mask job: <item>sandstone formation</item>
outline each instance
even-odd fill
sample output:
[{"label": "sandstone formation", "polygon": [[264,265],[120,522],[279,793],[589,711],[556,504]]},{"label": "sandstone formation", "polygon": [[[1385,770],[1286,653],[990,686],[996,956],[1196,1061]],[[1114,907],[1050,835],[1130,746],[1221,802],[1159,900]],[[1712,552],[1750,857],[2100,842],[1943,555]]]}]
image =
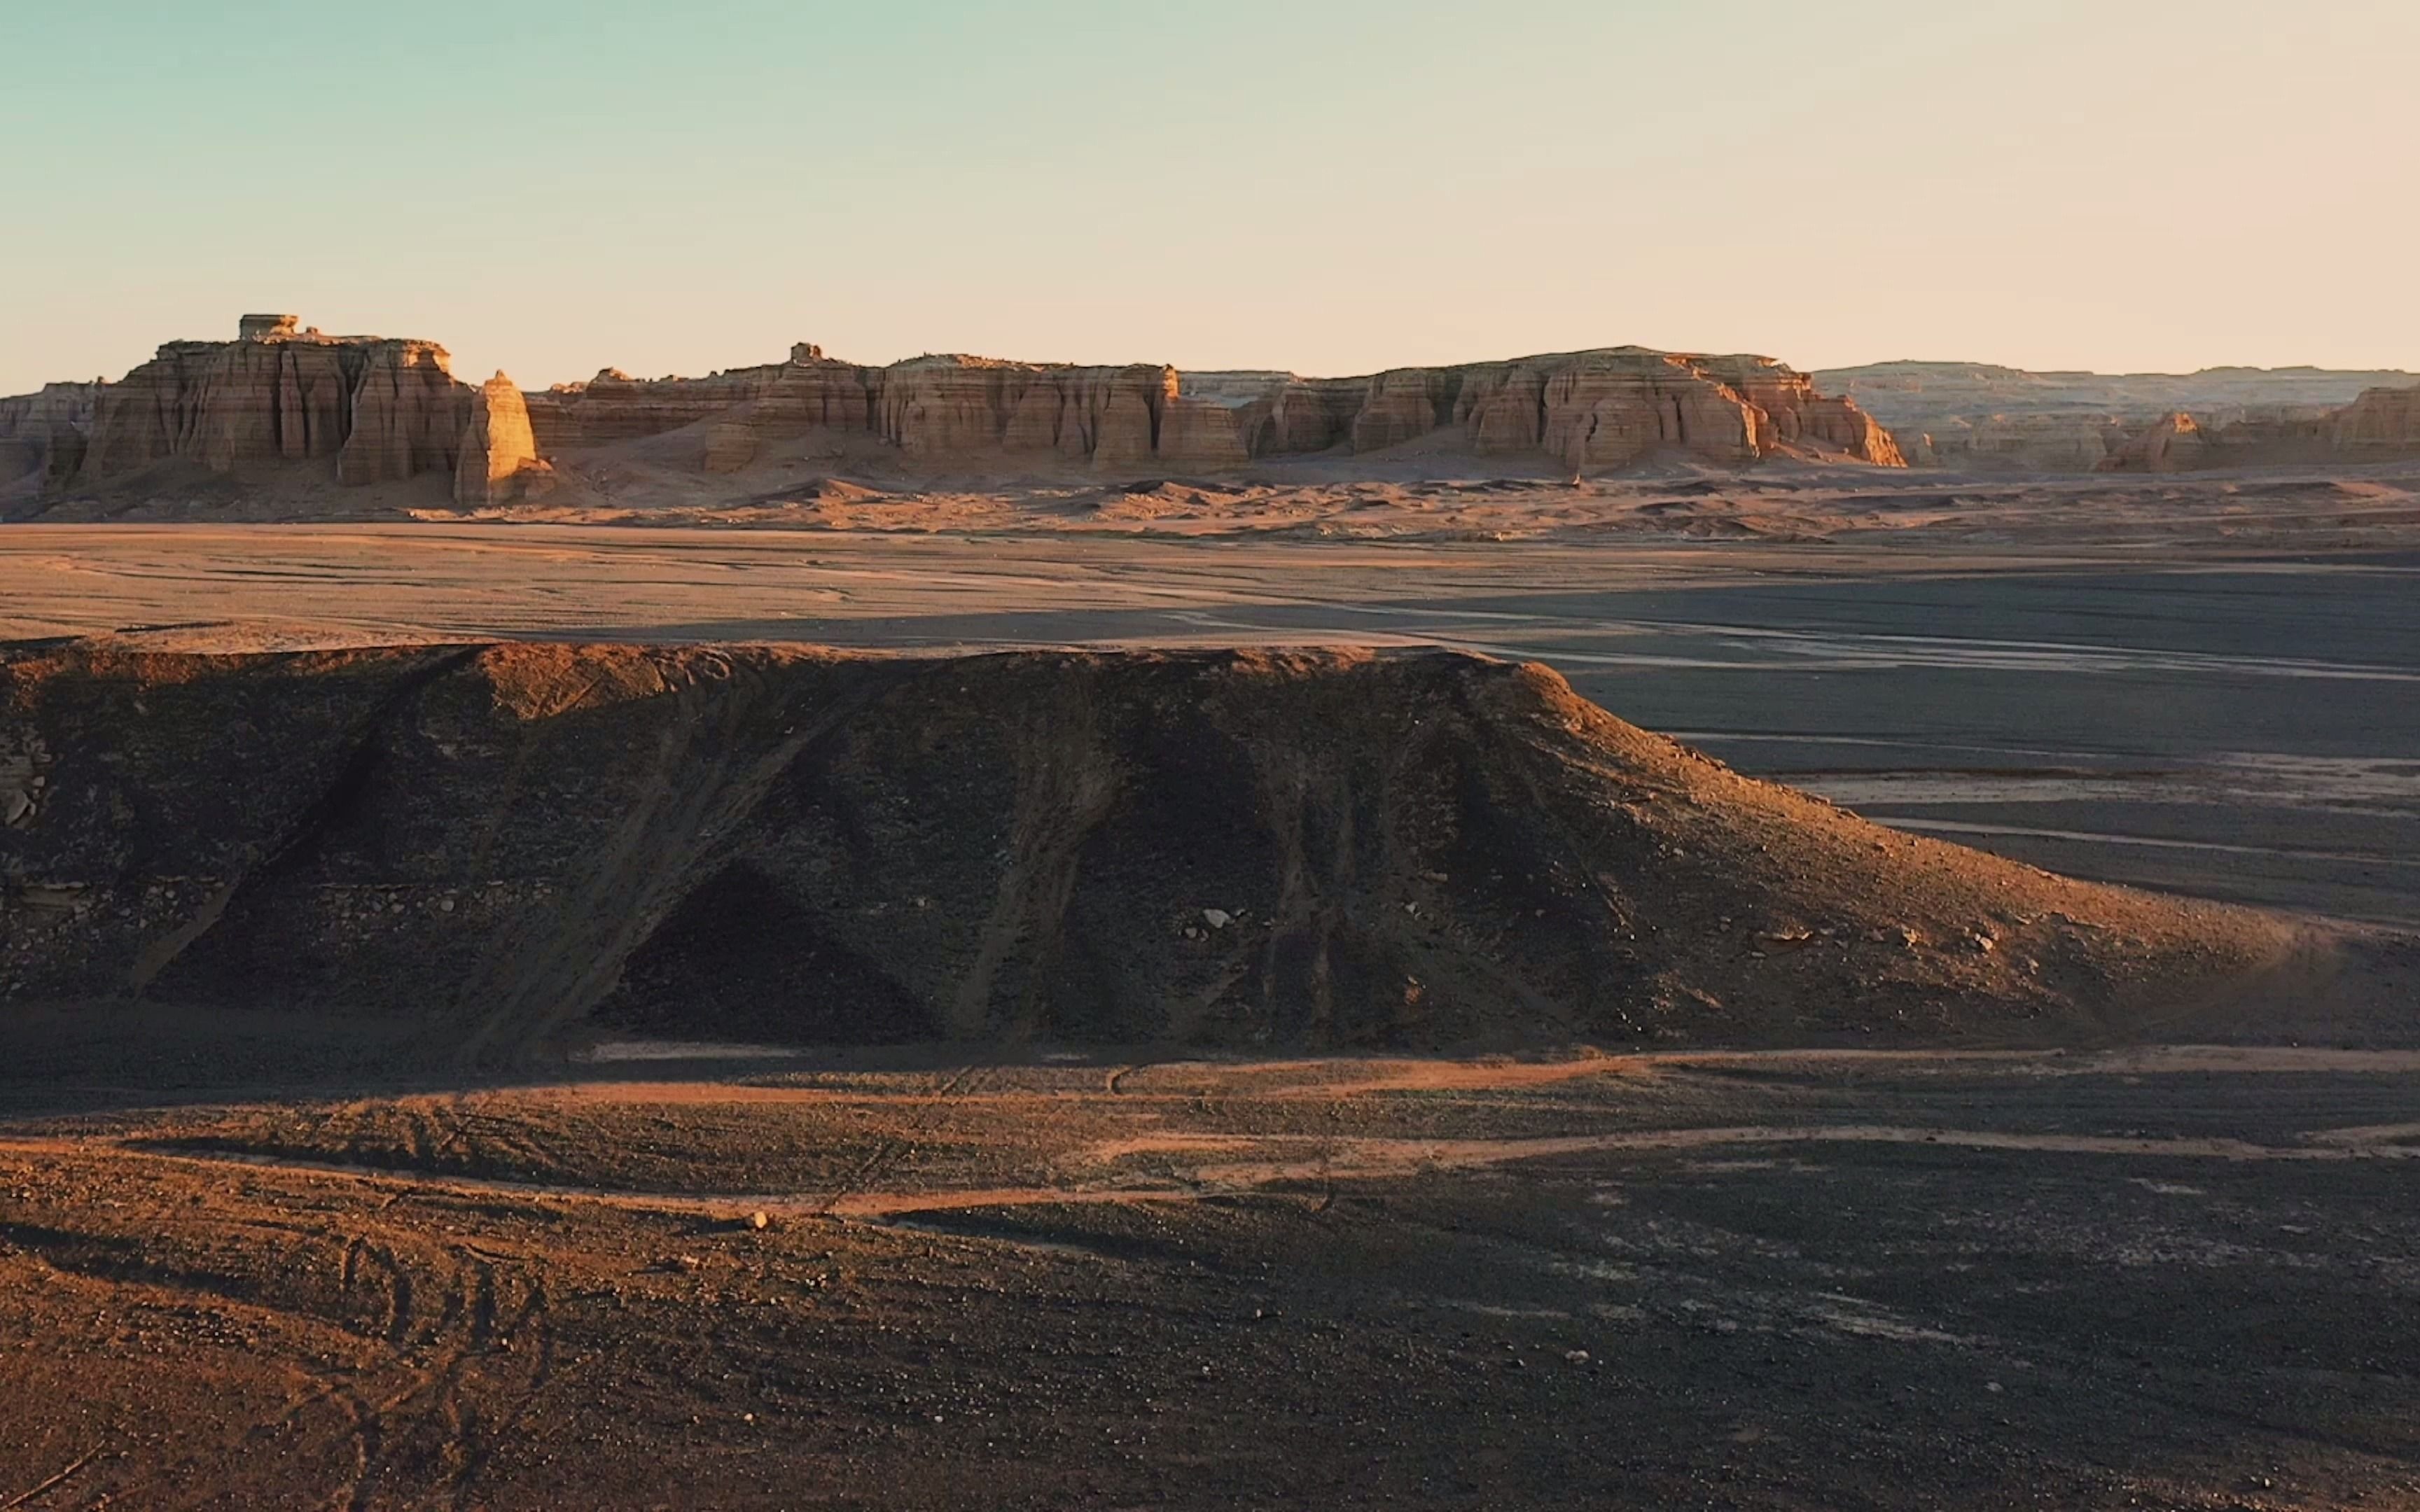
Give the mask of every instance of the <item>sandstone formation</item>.
[{"label": "sandstone formation", "polygon": [[2303,464],[2357,464],[2420,457],[2420,387],[2368,389],[2342,409],[2251,415],[2220,424],[2180,412],[2165,416],[2144,428],[2101,466],[2106,471],[2149,472]]},{"label": "sandstone formation", "polygon": [[1025,363],[962,356],[926,356],[875,369],[829,361],[805,345],[789,363],[721,372],[702,379],[633,380],[614,371],[530,398],[541,452],[609,444],[707,422],[707,470],[742,468],[767,439],[824,429],[887,442],[911,467],[948,473],[1078,465],[1126,475],[1240,470],[1254,462],[1331,452],[1366,455],[1436,435],[1449,448],[1484,457],[1530,457],[1571,471],[1629,465],[1665,455],[1734,467],[1778,455],[1824,456],[1886,466],[1901,462],[1889,435],[1851,403],[1819,394],[1806,376],[1762,357],[1699,358],[1626,347],[1328,380],[1265,372],[1183,374],[1166,366],[1092,367]]},{"label": "sandstone formation", "polygon": [[[740,472],[785,443],[823,436],[842,454],[882,458],[913,471],[983,479],[1080,469],[1125,481],[1171,472],[1227,472],[1295,457],[1361,457],[1419,442],[1423,451],[1579,473],[1669,457],[1728,467],[1787,455],[1896,466],[1902,460],[1889,435],[1852,402],[1821,394],[1806,376],[1766,358],[1694,356],[1621,347],[1324,380],[1274,372],[1181,373],[1165,365],[1077,366],[940,354],[873,368],[830,359],[813,343],[796,344],[787,362],[688,378],[635,379],[616,370],[525,396],[500,455],[487,434],[499,409],[451,377],[443,349],[428,342],[327,336],[286,315],[244,316],[236,342],[171,342],[64,425],[71,437],[42,448],[50,484],[99,487],[176,460],[221,473],[273,465],[326,463],[343,485],[397,482],[435,471],[458,478],[462,499],[489,501],[531,460],[681,434],[651,457],[716,473]],[[18,472],[33,471],[30,446],[11,453]],[[520,450],[524,418],[532,455]]]},{"label": "sandstone formation", "polygon": [[443,349],[427,343],[392,342],[374,347],[353,393],[350,433],[338,455],[337,481],[349,485],[403,480],[429,471],[442,472],[453,465],[474,403],[473,392],[452,378]]},{"label": "sandstone formation", "polygon": [[1967,364],[1899,363],[1811,377],[1766,358],[1702,356],[1616,347],[1326,379],[1263,370],[1181,373],[1165,365],[1082,366],[933,354],[876,368],[831,359],[813,343],[796,343],[787,361],[689,378],[637,379],[610,368],[587,381],[524,394],[501,455],[485,438],[490,406],[451,377],[443,349],[427,342],[326,336],[287,316],[244,316],[236,342],[173,342],[116,384],[62,385],[0,404],[0,487],[101,487],[175,460],[218,472],[316,463],[343,484],[392,483],[435,472],[459,481],[459,499],[492,503],[545,476],[536,461],[641,443],[649,465],[726,475],[813,455],[831,464],[964,479],[970,486],[1080,472],[1111,481],[1249,471],[1317,459],[1323,467],[1429,470],[1463,467],[1581,474],[1669,459],[1731,468],[1776,457],[1989,471],[2147,471],[2395,459],[2420,454],[2419,388],[2354,380],[2409,375],[2220,368],[2184,377],[2035,373]]},{"label": "sandstone formation", "polygon": [[104,386],[97,381],[88,383],[65,382],[46,384],[38,393],[0,398],[0,492],[23,486],[39,487],[55,485],[73,473],[81,464],[97,398]]},{"label": "sandstone formation", "polygon": [[2406,387],[2381,387],[2365,391],[2355,401],[2332,416],[2331,440],[2335,451],[2350,458],[2370,455],[2399,457],[2420,454],[2420,385]]},{"label": "sandstone formation", "polygon": [[2134,431],[2124,419],[2106,415],[2052,413],[1944,417],[1931,422],[1929,428],[1899,427],[1892,432],[1911,466],[1977,471],[2074,472],[2096,471],[2132,440]]},{"label": "sandstone formation", "polygon": [[2213,449],[2192,415],[2178,411],[2160,419],[2128,440],[2120,450],[2099,465],[2105,471],[2170,471],[2206,465]]},{"label": "sandstone formation", "polygon": [[352,485],[395,480],[451,468],[469,409],[470,391],[451,378],[443,349],[428,342],[324,335],[315,330],[296,331],[293,316],[245,316],[236,342],[176,342],[97,395],[79,465],[56,478],[59,483],[99,483],[178,459],[222,474],[276,463],[328,462],[336,480]]},{"label": "sandstone formation", "polygon": [[752,413],[732,415],[711,422],[706,436],[704,465],[708,473],[731,473],[740,471],[755,459],[759,450],[759,439]]},{"label": "sandstone formation", "polygon": [[454,482],[455,501],[469,508],[503,503],[524,495],[534,475],[541,469],[522,393],[501,370],[482,386],[472,402],[470,419],[461,435]]},{"label": "sandstone formation", "polygon": [[2095,887],[1869,824],[1631,727],[1579,699],[1553,672],[1442,653],[1039,653],[940,658],[852,656],[805,648],[503,645],[225,656],[132,654],[83,644],[22,650],[0,664],[0,778],[14,783],[0,838],[0,1000],[70,1002],[138,995],[169,1010],[220,1007],[420,1027],[435,1054],[504,1055],[589,1017],[674,1038],[833,1041],[1043,1040],[1311,1047],[1593,1040],[1654,1043],[1841,1035],[2020,1040],[2123,1027],[2272,958],[2288,933],[2266,917]]},{"label": "sandstone formation", "polygon": [[[2223,367],[2185,375],[2034,372],[1983,364],[1900,362],[1819,372],[1815,381],[1850,397],[1891,430],[1913,465],[1978,471],[2092,471],[2353,462],[2413,455],[2420,446],[2395,418],[2393,394],[2411,392],[2415,375],[2393,371]],[[2189,430],[2177,428],[2179,414],[2190,420]]]}]

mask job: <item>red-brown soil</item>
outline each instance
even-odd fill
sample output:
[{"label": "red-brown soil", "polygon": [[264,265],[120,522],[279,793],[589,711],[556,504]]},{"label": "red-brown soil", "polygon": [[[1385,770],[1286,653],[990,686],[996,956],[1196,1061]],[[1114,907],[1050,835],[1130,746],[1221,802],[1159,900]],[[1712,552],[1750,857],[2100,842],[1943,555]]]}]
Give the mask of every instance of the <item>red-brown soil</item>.
[{"label": "red-brown soil", "polygon": [[1465,1062],[940,1064],[921,1072],[757,1056],[742,1080],[693,1059],[631,1062],[655,1081],[601,1079],[402,1097],[360,1089],[177,1105],[171,1094],[13,1082],[0,1160],[0,1494],[23,1507],[1358,1506],[2289,1508],[2406,1506],[2420,1497],[2420,1446],[2410,1419],[2419,1108],[2409,1053],[2272,1050],[1982,1056],[1759,1053]]}]

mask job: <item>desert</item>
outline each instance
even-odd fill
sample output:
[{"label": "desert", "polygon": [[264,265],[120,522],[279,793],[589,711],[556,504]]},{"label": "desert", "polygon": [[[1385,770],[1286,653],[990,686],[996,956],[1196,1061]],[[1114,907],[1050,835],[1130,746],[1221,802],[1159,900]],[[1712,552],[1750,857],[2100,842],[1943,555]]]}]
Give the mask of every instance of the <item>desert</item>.
[{"label": "desert", "polygon": [[2358,1512],[2420,1506],[2420,313],[2410,294],[2420,11],[2384,0],[2107,6],[295,6],[36,7],[9,22],[12,235],[0,238],[0,1510],[1623,1508],[1643,1512]]},{"label": "desert", "polygon": [[[2392,462],[2162,475],[1959,474],[1833,458],[1653,458],[1575,479],[1549,456],[1527,479],[1383,448],[1326,457],[1326,478],[931,480],[899,460],[756,503],[698,501],[728,474],[659,460],[619,501],[496,499],[476,448],[383,486],[345,485],[332,455],[153,474],[128,505],[52,486],[0,532],[7,635],[5,996],[13,1008],[0,1202],[11,1357],[7,1474],[62,1504],[1227,1504],[1314,1497],[1367,1504],[1832,1504],[2391,1505],[2412,1482],[2397,1350],[2420,974],[2411,468]],[[493,384],[460,405],[466,435],[520,437]],[[546,462],[558,489],[605,471],[568,448]]]}]

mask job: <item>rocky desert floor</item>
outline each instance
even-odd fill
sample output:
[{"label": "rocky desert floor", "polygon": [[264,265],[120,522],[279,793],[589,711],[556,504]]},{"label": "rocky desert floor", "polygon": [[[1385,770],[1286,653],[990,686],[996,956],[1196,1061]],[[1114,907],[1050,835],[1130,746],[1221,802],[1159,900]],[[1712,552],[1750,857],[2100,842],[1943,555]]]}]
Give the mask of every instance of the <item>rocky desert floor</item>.
[{"label": "rocky desert floor", "polygon": [[974,532],[1025,536],[1594,545],[1668,542],[2086,544],[2143,548],[2212,544],[2322,549],[2409,544],[2420,523],[2420,465],[2409,460],[2155,473],[1963,472],[1774,461],[1747,473],[1687,463],[1652,463],[1604,475],[1473,472],[1475,459],[1435,437],[1390,448],[1381,459],[1336,455],[1259,464],[1242,475],[1104,479],[1085,468],[1049,470],[1019,480],[997,469],[970,476],[904,471],[893,450],[868,441],[834,453],[813,441],[772,450],[737,474],[700,471],[698,425],[666,435],[558,453],[544,497],[484,507],[457,504],[437,477],[350,487],[276,467],[217,474],[181,463],[85,492],[48,495],[0,488],[0,521],[40,524],[498,523],[927,534]]},{"label": "rocky desert floor", "polygon": [[1882,1508],[2397,1506],[2420,1501],[2414,1376],[2420,1065],[2408,1052],[2150,1049],[2061,1055],[1745,1054],[1482,1061],[1151,1062],[1095,1057],[917,1066],[608,1041],[553,1083],[482,1089],[171,1094],[66,1084],[13,1090],[0,1157],[0,1482],[22,1506],[1532,1505]]},{"label": "rocky desert floor", "polygon": [[2406,927],[2420,917],[2420,532],[2395,530],[2380,544],[2279,547],[2206,530],[2152,544],[2043,545],[1940,532],[1842,542],[1303,540],[1287,537],[334,524],[11,526],[0,532],[0,640],[108,634],[154,648],[241,650],[512,638],[651,641],[789,640],[923,651],[1072,645],[1435,644],[1554,665],[1585,695],[1636,724],[1683,737],[1748,773],[1806,787],[1876,819],[2080,875]]},{"label": "rocky desert floor", "polygon": [[[307,1024],[123,1008],[18,1015],[0,1104],[0,1506],[861,1506],[2383,1507],[2420,1505],[2419,1058],[2328,1035],[2325,982],[2314,982],[2304,1043],[1981,1052],[1567,1052],[1490,1059],[1180,1060],[1162,1051],[825,1051],[596,1039],[570,1060],[498,1081],[365,1079],[355,1043],[313,1064]],[[14,524],[0,532],[0,638],[107,635],[158,649],[250,649],[472,640],[792,640],[913,649],[1141,644],[1430,643],[1549,662],[1613,712],[1885,822],[2076,874],[2407,930],[2420,924],[2420,538],[2367,474],[2310,530],[2214,525],[2199,494],[2184,526],[2035,534],[1984,510],[1919,530],[1699,539],[1666,529],[1502,539],[1294,531],[690,528],[623,523]]]}]

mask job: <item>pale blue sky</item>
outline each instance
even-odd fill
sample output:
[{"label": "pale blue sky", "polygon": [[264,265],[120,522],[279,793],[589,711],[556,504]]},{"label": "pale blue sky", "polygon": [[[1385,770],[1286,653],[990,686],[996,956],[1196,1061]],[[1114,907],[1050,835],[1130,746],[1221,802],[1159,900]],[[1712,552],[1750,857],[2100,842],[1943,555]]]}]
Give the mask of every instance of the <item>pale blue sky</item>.
[{"label": "pale blue sky", "polygon": [[326,329],[435,337],[473,378],[501,365],[533,387],[615,365],[647,376],[775,360],[798,338],[864,362],[943,348],[1041,360],[1141,361],[1335,373],[1615,343],[1772,353],[1807,367],[1917,355],[2049,366],[2186,368],[2223,362],[2420,366],[2420,0],[1530,0],[1503,6],[1404,0],[1119,1],[422,0],[407,5],[251,0],[0,0],[0,127],[11,144],[0,232],[0,393],[129,367],[168,337],[228,335],[240,310],[287,309]]}]

